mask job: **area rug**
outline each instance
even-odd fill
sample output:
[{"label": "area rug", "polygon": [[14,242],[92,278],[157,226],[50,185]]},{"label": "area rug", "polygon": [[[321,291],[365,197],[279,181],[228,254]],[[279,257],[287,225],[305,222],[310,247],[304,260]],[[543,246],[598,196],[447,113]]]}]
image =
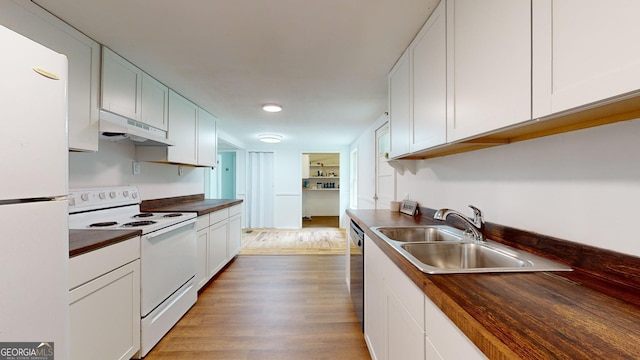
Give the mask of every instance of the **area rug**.
[{"label": "area rug", "polygon": [[346,248],[346,237],[344,229],[334,228],[306,228],[294,230],[258,229],[244,229],[242,236],[242,248],[239,255],[316,255],[325,254],[330,255],[345,254]]}]

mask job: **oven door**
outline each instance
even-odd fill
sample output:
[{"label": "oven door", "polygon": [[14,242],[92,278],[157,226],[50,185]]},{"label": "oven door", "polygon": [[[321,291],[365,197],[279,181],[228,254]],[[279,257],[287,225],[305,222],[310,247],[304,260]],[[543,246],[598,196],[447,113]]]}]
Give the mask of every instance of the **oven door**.
[{"label": "oven door", "polygon": [[141,314],[143,318],[189,280],[195,276],[197,269],[197,250],[195,218],[187,221],[141,236]]}]

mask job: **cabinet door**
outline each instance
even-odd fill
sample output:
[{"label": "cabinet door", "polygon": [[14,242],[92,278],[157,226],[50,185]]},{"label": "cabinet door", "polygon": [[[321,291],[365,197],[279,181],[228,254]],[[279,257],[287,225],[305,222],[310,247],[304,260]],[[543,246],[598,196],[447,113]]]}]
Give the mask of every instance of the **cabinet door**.
[{"label": "cabinet door", "polygon": [[209,227],[197,231],[197,269],[196,278],[195,282],[198,290],[204,286],[209,280],[208,263],[209,232]]},{"label": "cabinet door", "polygon": [[102,56],[102,88],[101,107],[106,110],[137,121],[141,121],[141,95],[142,71],[122,57],[107,48],[103,46]]},{"label": "cabinet door", "polygon": [[199,166],[204,166],[215,167],[217,160],[217,143],[216,122],[216,118],[202,108],[198,108],[198,152],[197,157]]},{"label": "cabinet door", "polygon": [[410,83],[410,65],[408,52],[405,52],[400,58],[390,73],[388,81],[389,93],[389,108],[390,130],[391,137],[390,142],[390,152],[389,157],[393,158],[408,154],[409,150],[410,132],[410,100],[411,94]]},{"label": "cabinet door", "polygon": [[71,359],[94,359],[99,354],[100,358],[109,359],[130,359],[140,348],[140,260],[136,260],[75,289],[70,292],[70,345]]},{"label": "cabinet door", "polygon": [[426,348],[427,354],[437,354],[439,357],[427,357],[427,359],[454,359],[477,360],[488,359],[455,324],[425,295],[425,320],[426,324],[425,333],[427,339]]},{"label": "cabinet door", "polygon": [[68,59],[68,137],[69,149],[81,151],[98,151],[98,114],[100,63],[100,48],[99,44],[29,1],[14,2],[10,1],[2,1],[0,5],[0,23],[9,28],[59,53],[65,54]]},{"label": "cabinet door", "polygon": [[386,326],[384,283],[382,272],[384,268],[381,263],[382,258],[384,255],[369,238],[365,235],[364,256],[364,316],[365,338],[373,359],[382,360],[388,359],[387,355]]},{"label": "cabinet door", "polygon": [[238,254],[241,248],[242,228],[241,219],[241,215],[238,214],[229,218],[229,223],[228,246],[228,250],[227,259],[229,260]]},{"label": "cabinet door", "polygon": [[446,62],[446,2],[442,0],[412,44],[410,52],[413,71],[413,91],[412,104],[413,110],[410,152],[414,152],[426,149],[433,146],[444,144],[446,140],[446,107],[447,103]]},{"label": "cabinet door", "polygon": [[208,259],[209,263],[209,278],[213,277],[227,262],[227,247],[228,225],[228,220],[226,219],[210,226],[209,251]]},{"label": "cabinet door", "polygon": [[168,87],[158,81],[149,75],[143,72],[142,77],[141,102],[141,121],[147,124],[163,130],[167,130],[168,122]]},{"label": "cabinet door", "polygon": [[531,119],[531,0],[448,0],[447,5],[447,82],[448,86],[447,141],[456,141]]},{"label": "cabinet door", "polygon": [[168,159],[170,162],[197,165],[197,132],[196,134],[197,126],[198,107],[187,99],[171,90],[169,92],[169,115],[168,138],[177,144],[168,148]]},{"label": "cabinet door", "polygon": [[592,103],[640,89],[640,48],[631,44],[637,43],[637,36],[640,32],[640,24],[637,20],[637,15],[640,11],[640,2],[631,0],[592,1],[576,0],[547,0],[534,2],[534,115],[538,117]]},{"label": "cabinet door", "polygon": [[425,335],[422,329],[407,310],[398,296],[392,290],[389,286],[385,286],[385,308],[387,327],[386,325],[388,344],[388,359],[412,359],[421,360],[425,359]]}]

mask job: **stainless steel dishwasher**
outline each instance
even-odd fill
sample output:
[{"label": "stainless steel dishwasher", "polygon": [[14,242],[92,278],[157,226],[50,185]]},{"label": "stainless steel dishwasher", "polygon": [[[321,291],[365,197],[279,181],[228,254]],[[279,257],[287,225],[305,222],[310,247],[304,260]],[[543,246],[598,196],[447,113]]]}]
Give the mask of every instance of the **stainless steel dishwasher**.
[{"label": "stainless steel dishwasher", "polygon": [[351,219],[350,226],[350,294],[356,314],[360,322],[362,331],[364,332],[364,231]]}]

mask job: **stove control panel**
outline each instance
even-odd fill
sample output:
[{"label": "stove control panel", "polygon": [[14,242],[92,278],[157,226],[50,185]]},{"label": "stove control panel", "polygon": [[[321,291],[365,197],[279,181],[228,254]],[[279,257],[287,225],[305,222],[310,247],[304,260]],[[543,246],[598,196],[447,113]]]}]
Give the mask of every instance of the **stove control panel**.
[{"label": "stove control panel", "polygon": [[136,186],[118,186],[120,187],[98,188],[71,189],[68,197],[69,213],[73,213],[98,209],[128,205],[138,204],[141,202],[138,190]]}]

